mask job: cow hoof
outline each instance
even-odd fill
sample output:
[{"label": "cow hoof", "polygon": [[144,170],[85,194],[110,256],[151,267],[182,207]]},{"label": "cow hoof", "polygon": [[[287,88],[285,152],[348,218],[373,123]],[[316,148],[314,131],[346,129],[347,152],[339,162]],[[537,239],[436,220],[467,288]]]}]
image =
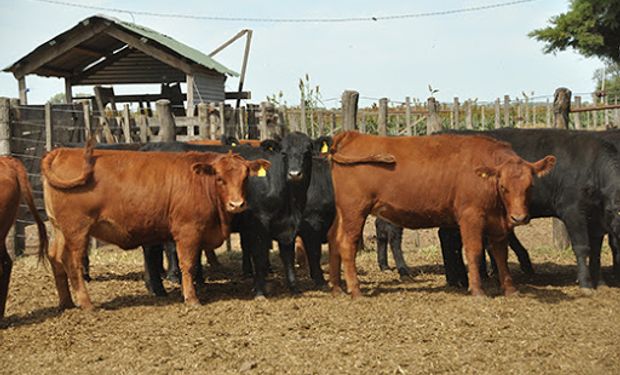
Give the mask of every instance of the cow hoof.
[{"label": "cow hoof", "polygon": [[412,277],[413,275],[412,271],[408,268],[407,267],[403,267],[398,269],[399,275],[402,277]]},{"label": "cow hoof", "polygon": [[355,289],[351,291],[351,297],[353,300],[360,299],[362,296],[361,290],[359,289]]},{"label": "cow hoof", "polygon": [[255,301],[267,301],[267,300],[266,296],[261,294],[262,295],[256,295],[254,298]]},{"label": "cow hoof", "polygon": [[67,302],[61,302],[58,307],[60,311],[61,311],[74,308],[76,307],[74,303],[71,301]]},{"label": "cow hoof", "polygon": [[504,295],[505,297],[518,296],[520,295],[519,291],[515,288],[513,287],[509,287],[511,288],[506,288],[505,292],[504,290]]},{"label": "cow hoof", "polygon": [[594,295],[595,291],[593,290],[595,289],[589,288],[580,287],[580,293],[584,296],[590,296]]},{"label": "cow hoof", "polygon": [[161,289],[161,290],[158,289],[151,292],[152,294],[153,295],[157,297],[167,297],[167,293],[165,289]]},{"label": "cow hoof", "polygon": [[386,265],[380,265],[379,267],[381,271],[386,272],[386,271],[390,271],[390,268]]},{"label": "cow hoof", "polygon": [[323,279],[316,279],[318,280],[314,280],[314,288],[318,290],[324,290],[327,286],[327,284],[325,280]]},{"label": "cow hoof", "polygon": [[83,274],[83,279],[87,282],[91,282],[92,280],[91,276],[88,274]]},{"label": "cow hoof", "polygon": [[484,291],[480,289],[476,290],[470,290],[471,296],[476,297],[486,297],[486,295]]},{"label": "cow hoof", "polygon": [[91,312],[95,310],[95,308],[93,304],[91,303],[87,303],[85,304],[80,306],[80,307],[82,310]]},{"label": "cow hoof", "polygon": [[171,282],[178,285],[181,284],[181,277],[178,275],[172,274],[168,274],[167,276],[166,274],[166,279]]},{"label": "cow hoof", "polygon": [[293,286],[289,287],[291,294],[296,295],[301,295],[302,293],[300,289],[296,286]]},{"label": "cow hoof", "polygon": [[333,297],[338,297],[344,295],[344,294],[343,290],[339,287],[332,287],[331,293]]},{"label": "cow hoof", "polygon": [[185,300],[185,304],[188,306],[192,306],[192,307],[196,306],[200,306],[200,302],[199,302],[198,298],[190,298]]}]

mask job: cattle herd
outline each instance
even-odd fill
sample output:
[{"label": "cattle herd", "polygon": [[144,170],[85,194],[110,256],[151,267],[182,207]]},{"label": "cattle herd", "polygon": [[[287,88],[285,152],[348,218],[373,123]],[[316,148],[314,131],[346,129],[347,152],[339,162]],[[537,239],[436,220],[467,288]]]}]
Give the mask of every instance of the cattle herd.
[{"label": "cattle herd", "polygon": [[[514,250],[525,273],[534,272],[526,250],[515,236],[513,227],[529,223],[530,218],[555,217],[565,222],[577,263],[577,283],[589,294],[600,282],[600,255],[603,237],[607,233],[613,256],[614,277],[620,278],[620,131],[593,132],[547,129],[501,129],[486,132],[456,131],[422,137],[384,137],[348,132],[313,140],[301,133],[289,133],[280,139],[257,142],[225,138],[217,142],[204,141],[115,145],[96,145],[91,140],[81,148],[58,148],[48,153],[41,161],[45,207],[52,231],[49,247],[45,226],[36,211],[26,172],[18,160],[8,157],[0,158],[0,318],[4,315],[12,264],[4,243],[16,215],[20,198],[26,202],[36,221],[39,234],[39,257],[50,261],[61,308],[74,307],[74,296],[81,309],[94,308],[85,285],[88,277],[87,248],[91,237],[128,249],[143,247],[146,287],[154,295],[167,295],[162,282],[164,253],[168,260],[168,276],[179,279],[186,304],[199,304],[195,287],[203,282],[201,255],[203,249],[210,264],[218,264],[214,251],[233,232],[240,233],[243,273],[254,277],[254,293],[258,299],[267,296],[266,278],[271,269],[268,253],[276,241],[290,293],[301,293],[295,274],[296,243],[303,246],[311,278],[318,289],[327,286],[321,267],[321,244],[329,243],[329,284],[333,294],[341,294],[341,270],[344,274],[346,290],[353,298],[361,295],[355,260],[367,215],[376,216],[379,267],[387,268],[386,247],[390,242],[399,273],[409,274],[400,246],[402,227],[413,229],[438,227],[447,280],[450,285],[465,287],[475,296],[484,295],[480,278],[486,274],[485,248],[489,251],[501,288],[507,296],[518,292],[507,265],[508,246]],[[466,268],[460,248],[465,247]]]}]

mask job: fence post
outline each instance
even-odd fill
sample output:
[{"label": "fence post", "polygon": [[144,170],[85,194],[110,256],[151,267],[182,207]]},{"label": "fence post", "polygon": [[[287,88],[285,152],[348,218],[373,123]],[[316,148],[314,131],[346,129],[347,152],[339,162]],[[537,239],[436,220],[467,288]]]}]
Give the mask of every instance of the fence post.
[{"label": "fence post", "polygon": [[546,100],[546,126],[547,128],[551,128],[551,105],[548,98]]},{"label": "fence post", "polygon": [[526,95],[524,95],[524,104],[525,108],[524,113],[525,111],[524,125],[527,126],[530,124],[530,117],[529,119],[530,114],[529,101],[529,97]]},{"label": "fence post", "polygon": [[132,143],[131,133],[130,118],[130,113],[129,104],[124,104],[123,109],[123,132],[125,136],[125,143]]},{"label": "fence post", "polygon": [[229,135],[228,129],[227,128],[225,112],[225,106],[223,102],[217,104],[219,115],[220,132],[219,136],[225,135]]},{"label": "fence post", "polygon": [[469,129],[473,129],[472,112],[472,104],[470,99],[469,99],[465,101],[466,119],[466,128]]},{"label": "fence post", "polygon": [[169,100],[165,99],[160,99],[156,101],[157,118],[158,117],[160,125],[159,134],[161,142],[168,142],[176,140],[176,135],[175,122],[171,110],[171,104]]},{"label": "fence post", "polygon": [[359,94],[357,91],[349,90],[345,90],[342,95],[342,102],[343,124],[343,129],[344,131],[357,129],[356,119],[357,115],[358,108]]},{"label": "fence post", "polygon": [[482,130],[486,129],[486,125],[485,110],[485,106],[486,105],[482,104],[480,106],[480,125],[481,123],[480,129]]},{"label": "fence post", "polygon": [[[620,111],[617,107],[615,110],[614,108],[614,124],[616,127],[620,127]],[[614,105],[618,105],[618,101],[617,96],[614,100]]]},{"label": "fence post", "polygon": [[509,95],[505,95],[504,98],[504,127],[510,127],[510,97]]},{"label": "fence post", "polygon": [[459,115],[460,107],[459,100],[458,96],[453,98],[452,115],[452,121],[451,128],[454,129],[458,129],[459,127]]},{"label": "fence post", "polygon": [[216,113],[216,104],[211,102],[208,105],[208,109],[209,131],[209,139],[214,140],[216,139],[217,127],[217,122],[218,124],[219,117]]},{"label": "fence post", "polygon": [[500,114],[501,110],[500,103],[500,99],[498,98],[496,98],[494,107],[495,113],[494,124],[494,128],[497,129],[501,127],[501,123],[500,118],[501,118]]},{"label": "fence post", "polygon": [[336,120],[336,113],[333,111],[331,111],[331,115],[330,130],[330,134],[328,135],[332,136],[334,135],[335,129],[337,125]]},{"label": "fence post", "polygon": [[411,120],[411,100],[409,96],[408,95],[405,99],[405,114],[406,132],[407,136],[412,136],[413,132]]},{"label": "fence post", "polygon": [[208,137],[209,129],[208,131],[209,125],[208,104],[203,102],[202,102],[197,105],[198,111],[199,131],[199,135],[200,139],[207,139]]},{"label": "fence post", "polygon": [[360,132],[365,134],[367,132],[366,123],[366,119],[367,113],[365,110],[361,110],[363,111],[359,112],[361,119],[360,118],[359,130]]},{"label": "fence post", "polygon": [[428,136],[434,133],[442,130],[441,122],[437,113],[438,109],[438,104],[434,97],[429,97],[427,100],[428,119],[427,120],[427,128],[426,130]]},{"label": "fence post", "polygon": [[[580,116],[580,112],[575,112],[573,117],[575,125],[575,129],[580,129],[582,128]],[[574,99],[574,104],[575,108],[580,108],[581,106],[581,96],[575,96]]]},{"label": "fence post", "polygon": [[382,136],[386,136],[387,134],[388,111],[388,98],[381,98],[379,101],[378,124],[378,134]]},{"label": "fence post", "polygon": [[554,128],[568,129],[569,125],[569,119],[571,96],[571,91],[566,88],[559,88],[555,90],[554,97],[553,107],[554,115]]},{"label": "fence post", "polygon": [[[10,99],[5,97],[0,97],[0,156],[11,156],[10,139],[11,135],[10,126]],[[7,250],[12,259],[18,254],[18,241],[15,230],[15,225],[13,225],[10,230],[7,237]]]},{"label": "fence post", "polygon": [[305,99],[304,95],[302,95],[300,102],[300,122],[301,132],[305,134],[309,134],[307,126],[306,112]]},{"label": "fence post", "polygon": [[515,97],[517,114],[516,117],[516,122],[515,127],[520,128],[524,127],[523,126],[523,118],[522,103],[520,99]]}]

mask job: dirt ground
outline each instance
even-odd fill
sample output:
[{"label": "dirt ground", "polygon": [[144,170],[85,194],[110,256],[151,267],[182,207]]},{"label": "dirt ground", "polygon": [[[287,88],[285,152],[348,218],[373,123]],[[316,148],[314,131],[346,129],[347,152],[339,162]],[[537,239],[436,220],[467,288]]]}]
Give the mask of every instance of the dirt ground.
[{"label": "dirt ground", "polygon": [[[0,323],[0,374],[68,374],[275,373],[314,374],[518,373],[620,374],[620,288],[614,285],[610,273],[611,258],[608,247],[604,249],[603,264],[609,287],[599,288],[593,296],[582,296],[575,283],[576,273],[575,261],[570,251],[561,252],[550,249],[550,221],[538,220],[519,230],[522,240],[530,249],[537,275],[528,280],[519,270],[513,254],[511,268],[521,294],[510,298],[501,297],[494,281],[486,284],[491,298],[471,298],[462,290],[446,287],[434,230],[420,233],[420,247],[415,246],[417,234],[406,230],[404,245],[406,259],[415,272],[415,276],[401,280],[396,272],[378,271],[375,252],[361,252],[358,259],[364,298],[354,301],[346,297],[335,298],[323,291],[313,291],[305,270],[298,270],[304,292],[301,296],[290,296],[284,287],[276,254],[272,254],[276,272],[270,283],[272,296],[266,301],[253,301],[250,281],[240,277],[240,253],[217,250],[225,270],[208,270],[209,279],[199,294],[203,306],[191,308],[184,305],[178,286],[167,283],[169,297],[159,298],[146,295],[142,279],[142,257],[139,251],[126,252],[108,247],[93,252],[91,258],[93,280],[88,286],[97,311],[85,312],[75,309],[60,313],[56,308],[57,296],[49,267],[38,266],[34,256],[21,257],[15,265],[5,321]],[[374,248],[374,224],[366,227],[366,247]]]}]

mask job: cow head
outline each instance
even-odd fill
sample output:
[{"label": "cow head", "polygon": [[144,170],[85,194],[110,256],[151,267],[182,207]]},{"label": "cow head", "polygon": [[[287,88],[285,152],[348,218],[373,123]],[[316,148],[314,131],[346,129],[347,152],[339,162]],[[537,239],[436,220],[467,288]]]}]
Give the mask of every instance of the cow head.
[{"label": "cow head", "polygon": [[299,132],[293,132],[284,137],[281,142],[281,152],[285,160],[287,180],[294,183],[298,183],[304,181],[304,180],[309,181],[311,172],[312,158],[312,140],[306,135]]},{"label": "cow head", "polygon": [[313,155],[316,156],[324,156],[328,154],[331,147],[333,143],[333,141],[332,137],[328,136],[321,136],[313,140]]},{"label": "cow head", "polygon": [[248,161],[236,154],[229,153],[209,162],[202,162],[193,164],[192,168],[195,173],[207,175],[214,177],[215,179],[216,192],[226,211],[230,213],[239,213],[243,211],[247,208],[245,197],[245,183],[248,177],[257,175],[269,169],[270,163],[263,159]]},{"label": "cow head", "polygon": [[529,212],[528,208],[530,192],[532,186],[534,182],[534,177],[542,177],[548,173],[553,169],[556,160],[554,156],[548,156],[536,162],[531,163],[517,157],[507,160],[495,167],[482,167],[475,170],[479,177],[486,179],[494,179],[498,193],[506,212],[509,223],[514,226],[526,224],[529,222]]}]

